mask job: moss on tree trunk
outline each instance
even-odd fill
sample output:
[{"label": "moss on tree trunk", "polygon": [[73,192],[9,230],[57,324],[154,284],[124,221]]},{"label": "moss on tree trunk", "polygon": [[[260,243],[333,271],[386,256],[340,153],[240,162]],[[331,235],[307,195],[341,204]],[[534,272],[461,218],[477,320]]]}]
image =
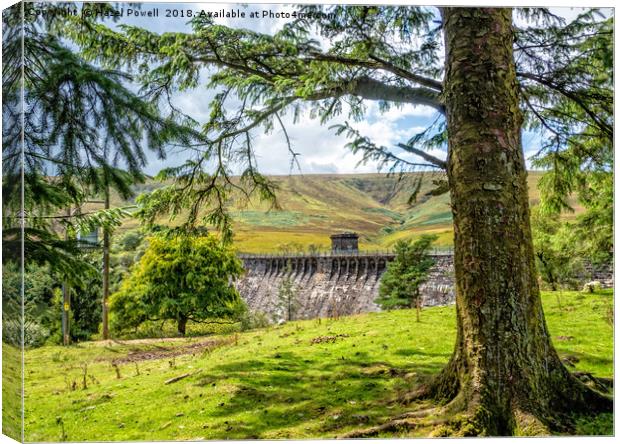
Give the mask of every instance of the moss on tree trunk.
[{"label": "moss on tree trunk", "polygon": [[442,10],[446,49],[445,99],[449,138],[448,173],[454,222],[457,325],[457,341],[450,363],[424,393],[448,401],[447,411],[463,413],[454,432],[465,435],[499,435],[543,433],[566,424],[564,414],[573,411],[611,410],[611,400],[589,389],[566,370],[552,345],[545,321],[537,282],[530,225],[525,162],[521,144],[522,121],[513,53],[512,13],[510,9],[476,8],[446,8]]}]

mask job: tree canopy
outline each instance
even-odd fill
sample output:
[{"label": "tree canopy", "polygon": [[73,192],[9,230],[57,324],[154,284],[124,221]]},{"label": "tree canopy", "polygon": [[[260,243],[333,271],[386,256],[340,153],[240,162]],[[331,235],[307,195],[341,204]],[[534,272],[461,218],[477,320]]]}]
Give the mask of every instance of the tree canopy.
[{"label": "tree canopy", "polygon": [[112,295],[110,301],[111,319],[112,327],[121,330],[136,327],[148,320],[176,320],[179,334],[185,335],[187,321],[201,322],[209,319],[213,320],[232,316],[243,312],[244,306],[232,282],[243,272],[240,262],[229,247],[224,246],[214,235],[198,236],[152,237],[148,239],[148,246],[144,254],[132,268],[130,275],[123,281],[118,292]]},{"label": "tree canopy", "polygon": [[[175,216],[188,209],[187,226],[197,225],[202,208],[207,210],[205,221],[223,229],[223,239],[230,239],[230,218],[225,208],[233,190],[275,201],[275,186],[258,172],[252,140],[257,131],[281,129],[294,163],[297,156],[282,118],[287,112],[297,119],[304,109],[323,123],[344,113],[352,121],[363,119],[369,101],[378,102],[382,111],[406,104],[428,106],[436,111],[437,120],[422,132],[414,131],[394,148],[379,145],[346,121],[332,129],[349,137],[351,150],[362,154],[362,161],[377,161],[392,174],[416,170],[435,173],[436,193],[449,192],[454,223],[457,335],[454,353],[440,375],[406,399],[429,397],[445,401],[444,411],[464,413],[454,424],[454,434],[512,434],[526,429],[546,433],[566,424],[564,413],[611,410],[611,399],[583,385],[562,365],[546,327],[536,276],[528,200],[526,163],[521,140],[523,128],[539,131],[545,140],[535,161],[552,168],[543,183],[545,204],[552,212],[566,207],[567,197],[576,189],[595,215],[605,205],[594,191],[609,175],[613,132],[611,52],[614,19],[590,8],[569,22],[541,8],[439,8],[386,6],[302,5],[298,16],[271,35],[219,25],[203,14],[191,20],[192,31],[159,33],[123,24],[114,30],[98,22],[68,15],[62,28],[66,36],[81,49],[80,57],[102,70],[129,70],[141,86],[142,98],[166,111],[169,117],[191,120],[171,104],[171,93],[205,86],[215,92],[207,122],[203,122],[199,139],[185,145],[192,157],[183,165],[163,169],[158,178],[172,180],[172,184],[140,199],[141,215],[150,224],[163,214]],[[186,285],[197,278],[182,272],[176,290],[162,285],[156,290],[145,276],[126,295],[139,305],[142,295],[156,295],[158,300],[148,301],[169,316],[188,318],[172,291],[193,294]],[[412,199],[418,195],[421,175],[401,175],[411,180]],[[166,262],[163,271],[175,268]]]}]

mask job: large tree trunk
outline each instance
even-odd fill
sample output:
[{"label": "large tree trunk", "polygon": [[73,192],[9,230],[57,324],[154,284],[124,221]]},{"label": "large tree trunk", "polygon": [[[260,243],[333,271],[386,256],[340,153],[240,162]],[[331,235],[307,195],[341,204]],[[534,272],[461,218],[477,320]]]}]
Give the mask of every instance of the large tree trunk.
[{"label": "large tree trunk", "polygon": [[519,433],[541,433],[560,424],[562,411],[611,410],[611,400],[589,389],[566,370],[552,345],[545,321],[537,282],[530,225],[525,164],[520,135],[522,121],[512,49],[513,35],[510,9],[473,8],[447,8],[442,10],[446,49],[445,97],[449,139],[448,172],[455,232],[455,253],[457,332],[456,348],[449,364],[434,382],[427,387],[427,393],[450,402],[446,410],[463,412],[457,434],[505,435]]}]

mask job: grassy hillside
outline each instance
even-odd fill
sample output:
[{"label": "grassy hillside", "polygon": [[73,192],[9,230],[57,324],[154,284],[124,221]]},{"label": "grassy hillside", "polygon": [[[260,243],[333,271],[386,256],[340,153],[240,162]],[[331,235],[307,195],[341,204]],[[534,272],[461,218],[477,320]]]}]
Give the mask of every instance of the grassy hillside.
[{"label": "grassy hillside", "polygon": [[[247,252],[274,252],[284,245],[294,243],[307,247],[310,243],[325,249],[329,248],[329,235],[341,231],[354,231],[360,234],[360,247],[366,249],[388,249],[399,239],[415,237],[425,233],[438,234],[437,246],[452,246],[452,222],[448,195],[434,196],[424,196],[432,187],[433,176],[426,174],[418,200],[412,205],[407,204],[411,191],[413,175],[409,175],[402,181],[380,174],[276,176],[271,178],[278,184],[277,198],[282,210],[269,210],[269,205],[255,201],[243,206],[231,204],[231,212],[234,220],[237,249]],[[541,172],[529,172],[530,200],[532,204],[539,203],[539,194],[537,185]],[[140,186],[139,191],[151,190],[160,185],[151,182]],[[129,220],[124,224],[123,229],[137,227],[137,220]],[[113,199],[113,206],[126,205],[118,199]],[[171,223],[166,219],[161,218],[160,223]]]},{"label": "grassy hillside", "polygon": [[[26,441],[155,440],[330,438],[357,429],[379,424],[405,411],[424,407],[420,405],[404,406],[394,401],[402,394],[413,389],[439,371],[449,358],[455,339],[455,308],[450,306],[424,309],[419,324],[410,310],[366,314],[338,319],[309,320],[233,335],[189,339],[86,343],[70,347],[45,347],[26,352]],[[543,300],[548,325],[555,345],[562,357],[574,362],[574,370],[590,372],[599,377],[613,377],[613,330],[608,321],[613,298],[610,290],[591,295],[565,291],[558,306],[557,294],[544,293]],[[612,434],[612,415],[602,415],[596,418],[578,418],[576,434]],[[430,424],[408,432],[408,436],[426,436],[435,429]],[[171,382],[172,378],[184,375],[183,379]]]}]

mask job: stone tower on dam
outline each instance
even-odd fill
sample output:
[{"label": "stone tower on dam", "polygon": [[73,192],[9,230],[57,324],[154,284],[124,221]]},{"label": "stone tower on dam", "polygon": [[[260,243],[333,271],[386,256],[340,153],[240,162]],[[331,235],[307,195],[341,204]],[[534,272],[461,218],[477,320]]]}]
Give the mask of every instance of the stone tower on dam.
[{"label": "stone tower on dam", "polygon": [[[380,278],[385,271],[388,263],[396,256],[390,252],[361,252],[358,248],[358,236],[354,233],[342,233],[331,236],[332,248],[330,253],[313,254],[309,253],[280,255],[258,254],[240,254],[247,272],[236,284],[241,295],[248,305],[251,311],[265,313],[274,317],[278,317],[278,292],[284,278],[290,274],[299,307],[295,319],[306,319],[324,317],[333,317],[380,310],[374,302],[378,296]],[[436,252],[432,254],[435,264],[430,271],[428,280],[421,288],[423,306],[447,305],[454,302],[454,274],[452,253],[442,253]]]}]

